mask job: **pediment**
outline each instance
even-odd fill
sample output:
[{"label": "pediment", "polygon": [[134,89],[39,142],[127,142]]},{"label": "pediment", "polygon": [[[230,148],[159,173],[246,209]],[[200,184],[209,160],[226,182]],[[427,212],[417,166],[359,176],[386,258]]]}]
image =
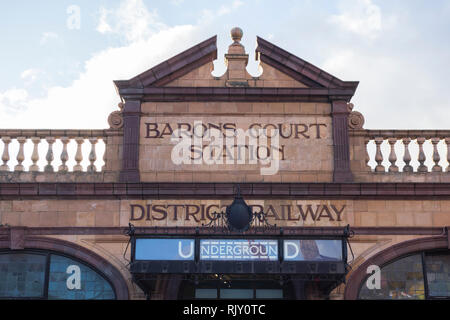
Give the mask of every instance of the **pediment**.
[{"label": "pediment", "polygon": [[[212,88],[223,87],[274,88],[290,88],[299,90],[306,89],[313,93],[326,95],[339,94],[345,95],[345,100],[352,96],[358,86],[358,82],[350,81],[343,81],[306,61],[284,50],[264,39],[257,37],[256,59],[260,62],[262,73],[259,77],[252,77],[246,70],[248,56],[240,43],[236,42],[229,47],[229,53],[225,55],[228,66],[227,72],[221,77],[214,77],[211,73],[213,69],[213,62],[217,57],[217,36],[214,36],[140,74],[129,80],[114,81],[119,94],[126,95],[135,92],[149,90],[153,92],[158,89],[164,90],[172,88]],[[237,54],[231,50],[243,50]]]}]

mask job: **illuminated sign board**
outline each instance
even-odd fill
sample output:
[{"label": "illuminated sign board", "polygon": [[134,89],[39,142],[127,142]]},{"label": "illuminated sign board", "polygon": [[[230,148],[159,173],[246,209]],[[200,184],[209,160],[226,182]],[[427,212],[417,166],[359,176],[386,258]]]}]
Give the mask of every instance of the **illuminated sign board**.
[{"label": "illuminated sign board", "polygon": [[[194,261],[196,256],[202,261],[252,261],[256,262],[267,261],[279,261],[279,253],[278,240],[264,239],[199,239],[198,248],[194,239],[174,239],[160,238],[142,239],[136,239],[135,248],[135,260],[148,261]],[[281,243],[283,250],[283,260],[292,262],[313,261],[343,261],[343,245],[342,240],[283,239]]]},{"label": "illuminated sign board", "polygon": [[229,261],[274,261],[278,260],[278,240],[254,240],[232,239],[202,239],[200,242],[200,260]]},{"label": "illuminated sign board", "polygon": [[284,260],[289,261],[339,261],[343,259],[342,255],[343,251],[342,246],[342,240],[290,240],[286,239],[283,241],[283,245]]},{"label": "illuminated sign board", "polygon": [[194,251],[195,243],[194,239],[136,239],[135,254],[135,260],[153,260],[157,261],[162,260],[172,261],[185,260],[194,260]]}]

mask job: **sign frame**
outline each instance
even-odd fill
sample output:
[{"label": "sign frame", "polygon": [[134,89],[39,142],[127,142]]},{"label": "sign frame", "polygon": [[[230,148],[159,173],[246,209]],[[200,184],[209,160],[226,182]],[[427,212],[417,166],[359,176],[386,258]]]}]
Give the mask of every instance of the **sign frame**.
[{"label": "sign frame", "polygon": [[[333,274],[337,276],[346,274],[348,269],[347,258],[347,240],[348,236],[344,232],[342,235],[312,236],[284,235],[281,233],[277,235],[213,234],[192,234],[188,235],[174,234],[164,234],[166,235],[147,233],[149,234],[130,234],[131,248],[131,253],[130,272],[136,274],[250,274],[311,275]],[[200,239],[219,239],[260,240],[278,240],[278,259],[266,261],[224,261],[200,260]],[[136,260],[135,253],[137,239],[194,239],[194,260]],[[288,261],[284,261],[284,240],[341,240],[342,252],[342,260],[336,261],[316,261],[318,260]]]}]

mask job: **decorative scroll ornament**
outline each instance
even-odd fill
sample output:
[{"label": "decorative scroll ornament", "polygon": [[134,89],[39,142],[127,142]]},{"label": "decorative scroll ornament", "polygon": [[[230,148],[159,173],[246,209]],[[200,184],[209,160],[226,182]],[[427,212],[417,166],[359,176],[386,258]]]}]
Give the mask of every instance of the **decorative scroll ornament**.
[{"label": "decorative scroll ornament", "polygon": [[354,106],[351,102],[347,106],[350,113],[348,119],[348,124],[350,129],[362,129],[365,121],[364,117],[360,112],[356,111],[352,111]]},{"label": "decorative scroll ornament", "polygon": [[110,114],[108,118],[108,124],[109,124],[111,129],[121,129],[123,126],[123,119],[122,115],[123,103],[119,103],[118,106],[120,110],[121,111],[115,111]]}]

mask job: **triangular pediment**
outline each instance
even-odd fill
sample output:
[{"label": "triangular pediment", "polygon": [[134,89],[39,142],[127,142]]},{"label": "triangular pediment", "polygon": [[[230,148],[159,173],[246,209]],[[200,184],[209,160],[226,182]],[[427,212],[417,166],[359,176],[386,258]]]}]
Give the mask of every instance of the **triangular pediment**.
[{"label": "triangular pediment", "polygon": [[[214,36],[167,60],[129,80],[113,81],[120,95],[130,96],[135,93],[165,95],[174,92],[171,88],[186,88],[183,94],[196,94],[201,91],[189,91],[188,88],[227,88],[238,87],[259,89],[290,88],[294,89],[291,94],[310,95],[342,95],[346,101],[353,95],[359,82],[349,81],[343,81],[306,61],[284,50],[264,39],[257,37],[256,59],[260,62],[262,73],[258,78],[251,75],[246,71],[248,57],[243,46],[236,42],[229,47],[229,52],[224,56],[228,64],[227,72],[220,77],[215,77],[211,74],[213,70],[213,62],[217,57],[217,36]],[[231,50],[243,50],[237,53]]]},{"label": "triangular pediment", "polygon": [[[214,67],[212,61],[211,62],[203,65],[176,79],[171,81],[163,86],[170,87],[225,87],[228,79],[226,73],[220,77],[213,77],[212,72]],[[262,62],[260,66],[263,71],[260,77],[254,77],[246,72],[245,77],[249,87],[279,87],[302,88],[308,88],[309,86],[299,81],[271,66]]]}]

